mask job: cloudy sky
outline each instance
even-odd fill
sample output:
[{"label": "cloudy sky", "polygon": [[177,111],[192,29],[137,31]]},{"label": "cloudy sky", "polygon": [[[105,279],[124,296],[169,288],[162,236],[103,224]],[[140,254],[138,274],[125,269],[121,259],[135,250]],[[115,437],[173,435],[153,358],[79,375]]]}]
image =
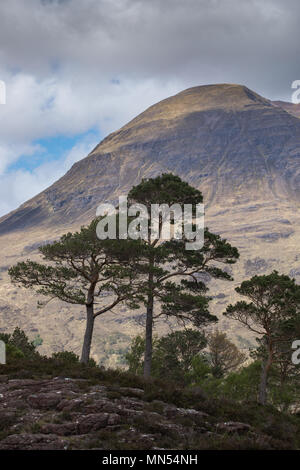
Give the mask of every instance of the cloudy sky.
[{"label": "cloudy sky", "polygon": [[5,81],[7,92],[6,105],[0,105],[0,215],[5,214],[45,188],[66,172],[75,161],[82,158],[108,133],[117,129],[151,104],[191,86],[227,82],[244,84],[268,98],[291,100],[291,83],[300,78],[299,32],[300,6],[298,0],[0,0],[0,80]]}]

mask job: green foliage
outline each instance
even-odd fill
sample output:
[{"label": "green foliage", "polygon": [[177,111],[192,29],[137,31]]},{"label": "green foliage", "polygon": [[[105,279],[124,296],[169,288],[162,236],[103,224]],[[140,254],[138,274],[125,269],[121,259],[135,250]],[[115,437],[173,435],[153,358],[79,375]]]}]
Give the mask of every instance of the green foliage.
[{"label": "green foliage", "polygon": [[[128,366],[128,372],[138,375],[142,375],[143,373],[144,362],[145,344],[145,337],[140,335],[139,335],[132,339],[129,351],[125,355],[125,360]],[[157,371],[160,367],[155,365],[157,361],[156,350],[159,340],[157,337],[154,337],[152,341],[153,350],[154,354],[153,360],[154,366],[154,370],[153,377],[157,377]]]},{"label": "green foliage", "polygon": [[186,383],[188,376],[192,369],[193,358],[199,355],[208,343],[203,333],[197,330],[189,329],[185,330],[175,331],[159,339],[154,350],[154,372],[157,377],[162,378],[168,377],[172,380],[181,383]]},{"label": "green foliage", "polygon": [[[97,218],[91,222],[89,226],[81,228],[79,232],[65,234],[58,241],[42,246],[39,250],[44,263],[28,260],[17,264],[9,269],[9,274],[13,283],[28,288],[35,288],[37,293],[46,297],[48,301],[55,298],[70,304],[84,305],[86,309],[87,321],[81,360],[87,364],[89,358],[93,328],[95,318],[111,310],[123,301],[130,309],[137,309],[143,298],[135,285],[136,273],[133,267],[132,259],[136,257],[139,251],[139,241],[129,240],[102,240],[98,238],[96,228],[101,218]],[[40,307],[46,303],[39,302]]]},{"label": "green foliage", "polygon": [[43,340],[38,333],[35,338],[34,338],[32,342],[35,347],[36,348],[41,345],[43,344]]},{"label": "green foliage", "polygon": [[143,204],[148,208],[153,204],[166,204],[171,205],[176,203],[181,205],[186,204],[195,204],[202,203],[203,199],[202,193],[185,182],[178,176],[168,173],[170,174],[163,174],[155,178],[146,179],[142,179],[141,183],[131,189],[128,196],[129,202],[130,204],[136,202]]},{"label": "green foliage", "polygon": [[246,360],[247,356],[239,350],[235,344],[230,341],[225,332],[222,332],[216,329],[208,335],[208,355],[210,364],[212,368],[212,372],[215,377],[221,377],[239,368]]},{"label": "green foliage", "polygon": [[61,351],[52,354],[52,359],[63,362],[73,364],[79,363],[79,356],[74,353],[75,352],[69,351]]},{"label": "green foliage", "polygon": [[[69,351],[61,351],[52,354],[51,358],[56,361],[66,365],[71,364],[69,365],[75,364],[79,364],[79,356],[74,353],[75,352]],[[97,367],[97,365],[96,361],[92,358],[90,358],[88,362],[88,366],[91,367]]]},{"label": "green foliage", "polygon": [[[236,371],[231,372],[224,377],[215,377],[212,373],[213,371],[207,362],[200,357],[193,359],[193,368],[190,377],[190,383],[201,387],[201,389],[211,397],[232,400],[242,403],[246,403],[249,401],[257,401],[259,393],[259,386],[262,367],[261,361],[256,360]],[[299,409],[300,402],[299,383],[299,379],[291,378],[282,384],[280,381],[280,371],[276,365],[273,365],[270,371],[268,384],[269,398],[269,403],[279,410],[286,411],[292,410],[294,411]]]},{"label": "green foliage", "polygon": [[215,376],[213,373],[214,371],[207,362],[203,362],[197,358],[193,362],[193,372],[191,376],[194,385],[200,386],[202,390],[210,396],[215,398],[232,400],[239,402],[253,401],[257,400],[259,380],[261,369],[261,364],[259,361],[255,361],[237,371],[230,372],[226,377]]},{"label": "green foliage", "polygon": [[210,298],[207,294],[208,289],[201,279],[201,273],[205,273],[212,277],[229,281],[232,279],[225,269],[221,269],[219,265],[236,263],[239,256],[237,249],[233,247],[225,240],[205,229],[204,236],[204,246],[198,250],[186,250],[186,238],[179,240],[174,239],[160,243],[156,240],[149,242],[144,241],[144,249],[140,251],[135,263],[135,269],[140,276],[139,281],[139,293],[144,296],[145,306],[149,301],[149,296],[155,300],[153,319],[167,319],[172,318],[181,324],[191,323],[197,327],[204,326],[217,321],[217,317],[210,314],[208,306]]},{"label": "green foliage", "polygon": [[296,284],[294,280],[285,275],[279,275],[277,271],[273,271],[271,274],[262,276],[254,276],[250,280],[242,282],[241,286],[236,288],[237,293],[248,298],[252,302],[239,301],[234,305],[229,305],[224,314],[228,317],[238,321],[252,331],[259,335],[258,341],[259,347],[256,353],[257,358],[262,360],[263,366],[261,376],[259,400],[262,405],[266,403],[268,389],[267,384],[269,375],[274,364],[278,364],[281,371],[281,385],[285,382],[290,372],[294,373],[294,368],[289,357],[289,345],[295,338],[296,330],[300,331],[300,286]]},{"label": "green foliage", "polygon": [[94,358],[89,358],[88,365],[88,366],[93,368],[98,367],[98,366]]},{"label": "green foliage", "polygon": [[[257,400],[258,396],[260,376],[262,367],[261,361],[256,360],[246,366],[241,367],[246,355],[240,353],[236,346],[227,339],[226,335],[220,332],[214,332],[209,338],[217,339],[217,346],[219,346],[221,337],[221,349],[217,348],[220,364],[221,374],[216,374],[216,362],[212,359],[211,350],[215,345],[210,344],[208,339],[208,351],[202,352],[207,345],[207,340],[202,333],[196,330],[187,329],[175,332],[160,338],[154,338],[153,349],[153,361],[152,376],[158,378],[168,380],[174,383],[192,386],[198,386],[211,397],[234,400],[239,402]],[[299,388],[299,382],[295,378],[282,385],[280,381],[280,371],[278,366],[273,365],[270,373],[269,388],[269,402],[279,409],[286,410],[290,408],[297,409],[297,403],[300,403]],[[138,336],[133,339],[129,352],[125,355],[130,372],[141,375],[143,371],[145,340],[142,336]]]},{"label": "green foliage", "polygon": [[133,339],[131,343],[130,350],[126,353],[125,357],[128,367],[129,372],[134,374],[141,375],[143,371],[143,359],[145,348],[145,340],[142,336],[138,335]]},{"label": "green foliage", "polygon": [[189,382],[192,384],[202,384],[210,375],[211,377],[211,368],[208,362],[206,355],[199,355],[193,357],[191,365],[192,365],[190,373],[188,374],[189,378]]},{"label": "green foliage", "polygon": [[[199,356],[199,355],[205,347],[207,343],[206,339],[202,332],[191,329],[187,329],[174,332],[160,338],[154,338],[153,345],[153,368],[152,373],[153,377],[164,379],[168,378],[173,381],[179,383],[187,383],[191,371],[194,358]],[[126,355],[126,360],[129,367],[129,371],[138,374],[142,374],[145,346],[145,338],[138,336],[133,339],[130,350]]]},{"label": "green foliage", "polygon": [[7,343],[6,346],[6,358],[7,362],[10,362],[11,359],[24,358],[25,356],[25,354],[19,349],[13,345],[9,343]]},{"label": "green foliage", "polygon": [[[181,223],[182,235],[180,240],[174,236],[168,241],[163,241],[163,229],[164,223],[167,219],[174,223],[174,217],[160,206],[161,213],[155,218],[151,213],[151,217],[147,219],[148,237],[144,239],[142,250],[136,260],[136,268],[143,280],[140,284],[139,292],[144,296],[144,302],[147,309],[145,355],[145,376],[150,375],[152,355],[151,341],[153,325],[157,319],[174,320],[182,326],[191,324],[197,327],[201,327],[218,320],[216,316],[210,314],[208,307],[210,298],[206,295],[207,288],[200,278],[201,273],[206,272],[212,277],[232,280],[227,271],[220,268],[220,264],[228,264],[235,263],[239,256],[237,249],[231,246],[228,242],[213,234],[206,229],[204,235],[204,245],[201,249],[187,250],[186,243],[190,241],[187,231],[187,224]],[[143,179],[141,183],[130,190],[127,202],[141,204],[147,207],[149,215],[152,204],[167,205],[171,212],[182,211],[184,204],[192,205],[194,211],[197,204],[202,203],[203,198],[201,192],[172,174],[164,174],[155,178]],[[152,238],[149,228],[157,225],[157,235]],[[189,229],[195,228],[192,222]]]},{"label": "green foliage", "polygon": [[33,341],[30,341],[24,331],[17,327],[16,327],[12,334],[0,334],[0,339],[6,343],[6,347],[7,361],[16,358],[21,358],[23,357],[29,359],[33,359],[39,356],[38,352],[36,350],[36,346]]},{"label": "green foliage", "polygon": [[[49,300],[55,298],[71,304],[85,305],[88,319],[81,359],[84,363],[88,361],[94,318],[111,310],[122,301],[131,309],[139,309],[141,302],[147,307],[148,329],[152,329],[153,324],[157,318],[174,319],[181,324],[191,323],[198,327],[217,321],[217,317],[210,314],[208,307],[210,298],[206,295],[207,289],[199,277],[200,272],[205,272],[212,277],[231,280],[226,271],[220,268],[220,264],[228,264],[235,263],[239,256],[238,251],[225,240],[211,233],[206,228],[204,246],[199,250],[186,250],[187,238],[185,232],[183,240],[172,239],[168,242],[161,243],[162,218],[159,219],[159,234],[157,240],[122,240],[117,232],[117,240],[100,240],[97,235],[97,225],[103,218],[97,218],[78,232],[65,234],[58,241],[39,247],[44,263],[28,260],[10,268],[9,272],[12,282],[24,287],[36,289],[37,293],[44,296]],[[186,204],[198,205],[203,199],[201,192],[172,174],[164,174],[153,179],[143,180],[129,192],[128,203],[143,203],[149,209],[152,204],[177,204],[181,208]],[[152,334],[147,334],[146,348],[149,354],[149,343]],[[154,221],[148,220],[149,225]]]},{"label": "green foliage", "polygon": [[239,294],[247,297],[251,300],[250,304],[244,301],[240,301],[233,305],[229,305],[224,315],[230,318],[237,320],[252,331],[260,335],[265,335],[266,329],[272,328],[272,332],[275,333],[279,322],[292,320],[299,313],[300,305],[300,286],[297,285],[294,280],[285,275],[279,275],[277,271],[273,271],[271,274],[262,276],[254,276],[249,280],[244,282],[234,290]]},{"label": "green foliage", "polygon": [[29,358],[33,357],[33,358],[38,354],[36,350],[36,348],[33,342],[29,340],[27,336],[24,331],[17,327],[13,332],[9,340],[9,343],[17,348],[22,351],[25,357]]},{"label": "green foliage", "polygon": [[[97,236],[96,229],[99,218],[92,221],[88,227],[81,227],[81,231],[63,235],[60,240],[40,247],[40,252],[44,260],[51,263],[47,265],[28,260],[17,264],[9,269],[9,274],[13,283],[29,288],[35,288],[39,294],[52,298],[57,298],[67,303],[85,305],[89,303],[89,294],[100,298],[105,293],[109,292],[114,298],[113,304],[118,299],[127,300],[132,309],[136,307],[134,303],[132,285],[133,274],[128,262],[138,248],[138,243],[131,240],[100,240]],[[95,315],[104,313],[101,307]]]},{"label": "green foliage", "polygon": [[222,382],[222,384],[219,390],[222,396],[235,400],[239,401],[248,400],[257,400],[258,392],[259,379],[261,370],[261,362],[256,361],[236,372],[231,372]]},{"label": "green foliage", "polygon": [[[245,355],[240,352],[233,343],[228,340],[225,334],[219,332],[215,332],[207,337],[200,331],[192,329],[187,329],[174,332],[160,338],[154,338],[153,345],[153,359],[152,376],[163,379],[167,377],[174,382],[187,384],[202,385],[208,391],[214,388],[213,395],[216,396],[216,389],[222,382],[219,378],[240,366],[245,359]],[[129,367],[129,371],[138,374],[142,374],[145,346],[145,339],[141,336],[137,336],[132,341],[130,350],[126,355],[126,360]],[[217,345],[221,344],[221,348],[212,349],[212,340],[216,340],[216,335],[218,340]],[[219,363],[222,374],[216,374],[216,359]],[[208,345],[208,351],[204,351]],[[220,335],[222,341],[219,343]]]}]

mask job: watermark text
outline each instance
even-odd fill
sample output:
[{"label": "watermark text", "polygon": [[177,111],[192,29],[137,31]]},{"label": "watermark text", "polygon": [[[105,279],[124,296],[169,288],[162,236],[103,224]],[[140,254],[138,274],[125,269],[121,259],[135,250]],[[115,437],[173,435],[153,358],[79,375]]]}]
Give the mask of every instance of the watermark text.
[{"label": "watermark text", "polygon": [[6,85],[4,81],[0,80],[0,104],[6,104]]},{"label": "watermark text", "polygon": [[131,239],[135,240],[142,239],[151,243],[156,240],[167,241],[172,239],[185,240],[185,248],[188,250],[198,250],[202,248],[204,243],[204,205],[199,203],[193,206],[192,204],[174,204],[170,206],[167,204],[151,204],[150,209],[142,204],[136,203],[128,206],[127,196],[120,196],[119,199],[118,209],[111,204],[105,203],[98,206],[96,215],[102,217],[98,224],[96,229],[98,238],[103,240],[108,239],[116,239],[118,234],[118,239]]}]

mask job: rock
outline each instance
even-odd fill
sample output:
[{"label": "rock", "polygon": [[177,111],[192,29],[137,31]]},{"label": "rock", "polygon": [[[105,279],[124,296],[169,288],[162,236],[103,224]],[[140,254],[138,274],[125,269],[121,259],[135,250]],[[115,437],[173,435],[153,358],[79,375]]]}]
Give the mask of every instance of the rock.
[{"label": "rock", "polygon": [[0,450],[62,450],[67,448],[68,442],[60,438],[55,435],[33,434],[25,433],[27,434],[14,434],[7,437],[0,442]]},{"label": "rock", "polygon": [[121,419],[119,415],[115,413],[114,414],[106,413],[98,413],[96,414],[92,414],[85,416],[79,420],[78,427],[80,433],[85,434],[94,431],[96,431],[109,425],[115,425],[120,423]]},{"label": "rock", "polygon": [[78,425],[77,423],[73,423],[55,424],[49,423],[42,426],[41,431],[42,434],[51,434],[61,436],[66,436],[70,435],[75,434],[77,433]]},{"label": "rock", "polygon": [[4,430],[8,428],[17,421],[16,417],[16,413],[15,411],[3,410],[5,411],[0,411],[0,430]]},{"label": "rock", "polygon": [[42,393],[30,395],[27,400],[30,405],[34,408],[46,409],[50,409],[57,408],[57,405],[61,402],[61,398],[60,394],[53,392],[49,392],[51,393]]},{"label": "rock", "polygon": [[78,398],[74,398],[76,399],[67,400],[69,399],[64,399],[60,401],[56,408],[61,411],[73,411],[80,410],[85,402],[83,401],[85,400]]},{"label": "rock", "polygon": [[103,396],[106,395],[107,388],[104,386],[99,385],[95,385],[90,388],[90,392],[95,392],[99,393]]},{"label": "rock", "polygon": [[116,405],[112,403],[108,400],[96,400],[92,403],[84,406],[84,411],[88,414],[103,412],[112,413],[116,412]]},{"label": "rock", "polygon": [[209,417],[207,413],[193,409],[188,409],[172,407],[167,407],[165,411],[165,415],[169,418],[176,417],[176,416],[191,417],[197,418],[197,421],[202,420]]},{"label": "rock", "polygon": [[[57,450],[70,448],[75,449],[156,449],[160,448],[173,449],[181,449],[184,442],[201,449],[209,447],[215,438],[225,434],[229,445],[236,444],[236,434],[247,433],[245,446],[258,445],[262,448],[286,448],[290,445],[291,437],[297,432],[289,425],[284,432],[289,438],[280,441],[273,438],[274,421],[270,419],[270,432],[267,428],[262,431],[242,422],[230,421],[217,423],[216,408],[211,409],[212,416],[192,408],[183,408],[160,400],[144,401],[142,396],[123,396],[121,392],[132,394],[137,390],[128,387],[118,388],[118,393],[109,399],[110,386],[84,386],[83,391],[74,392],[71,388],[78,385],[73,380],[69,381],[60,378],[45,381],[37,380],[28,380],[23,383],[18,380],[0,384],[1,403],[0,414],[0,450]],[[202,392],[192,394],[194,403],[201,401]]]},{"label": "rock", "polygon": [[140,398],[143,397],[144,393],[144,390],[142,389],[136,388],[122,387],[118,390],[120,390],[120,393],[124,394],[124,395],[136,397]]},{"label": "rock", "polygon": [[253,259],[249,259],[244,262],[245,275],[248,276],[260,273],[263,273],[268,267],[268,263],[265,259],[258,257],[257,257]]},{"label": "rock", "polygon": [[235,422],[229,421],[230,422],[218,423],[216,426],[217,430],[225,433],[241,433],[248,432],[252,429],[250,425],[243,423],[239,422]]},{"label": "rock", "polygon": [[40,387],[46,383],[46,381],[39,381],[32,379],[12,379],[8,381],[9,387],[23,389],[26,387],[36,387],[34,388]]},{"label": "rock", "polygon": [[140,410],[144,408],[144,404],[143,401],[138,400],[127,397],[123,397],[121,398],[120,399],[121,405],[125,406],[123,407],[129,408],[135,410]]},{"label": "rock", "polygon": [[289,276],[293,278],[297,276],[300,276],[300,267],[293,269],[290,270],[289,275]]},{"label": "rock", "polygon": [[11,405],[15,408],[21,410],[29,409],[30,407],[30,405],[21,397],[16,399],[12,400],[10,400]]}]

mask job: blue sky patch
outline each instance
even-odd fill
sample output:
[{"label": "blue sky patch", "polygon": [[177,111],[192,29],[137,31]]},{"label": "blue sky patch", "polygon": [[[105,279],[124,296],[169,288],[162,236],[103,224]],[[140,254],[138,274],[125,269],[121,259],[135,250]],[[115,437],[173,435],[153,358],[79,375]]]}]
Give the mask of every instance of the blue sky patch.
[{"label": "blue sky patch", "polygon": [[8,171],[23,170],[31,171],[35,168],[47,162],[58,160],[68,153],[75,145],[79,143],[87,137],[94,136],[96,140],[101,141],[101,136],[98,130],[92,129],[82,134],[78,134],[74,136],[57,136],[39,139],[31,143],[34,145],[40,146],[40,151],[38,151],[32,155],[23,155],[17,161],[10,165]]}]

